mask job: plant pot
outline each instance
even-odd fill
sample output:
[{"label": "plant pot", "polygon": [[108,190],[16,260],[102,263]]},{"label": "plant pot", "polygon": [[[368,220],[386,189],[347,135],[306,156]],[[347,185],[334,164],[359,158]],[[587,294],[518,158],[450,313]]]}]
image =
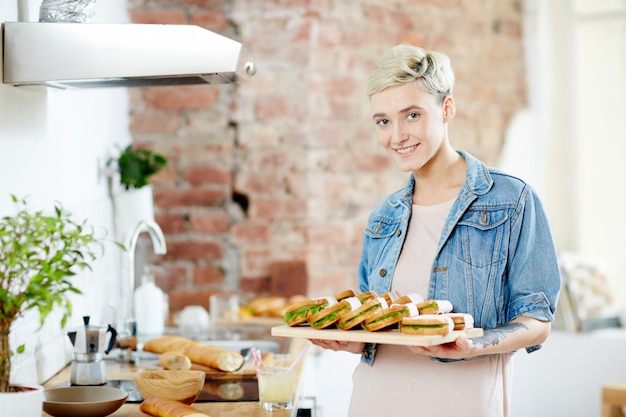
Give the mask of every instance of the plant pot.
[{"label": "plant pot", "polygon": [[154,221],[154,212],[153,191],[152,186],[146,186],[139,189],[128,190],[121,190],[113,196],[114,200],[114,207],[115,225],[117,233],[116,239],[122,241],[128,232],[133,230],[137,223],[143,220],[150,221]]},{"label": "plant pot", "polygon": [[2,415],[10,416],[31,417],[41,417],[43,412],[44,391],[43,386],[38,385],[31,387],[18,387],[22,391],[7,393],[0,393],[0,410],[2,410]]}]

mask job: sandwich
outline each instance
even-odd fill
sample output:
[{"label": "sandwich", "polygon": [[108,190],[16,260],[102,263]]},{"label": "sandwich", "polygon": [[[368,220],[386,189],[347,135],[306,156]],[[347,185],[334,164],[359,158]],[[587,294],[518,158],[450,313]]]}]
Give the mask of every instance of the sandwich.
[{"label": "sandwich", "polygon": [[294,303],[288,306],[284,314],[283,319],[288,326],[293,327],[305,322],[307,322],[308,318],[317,313],[322,309],[332,304],[336,304],[337,302],[333,297],[325,297],[323,298],[318,298],[310,299]]},{"label": "sandwich", "polygon": [[358,300],[358,296],[344,300],[351,305],[351,309],[342,313],[337,322],[337,328],[344,330],[350,330],[361,324],[364,320],[368,319],[380,313],[383,308],[388,308],[386,301],[381,297],[371,298],[362,303]]},{"label": "sandwich", "polygon": [[423,302],[424,298],[418,294],[416,293],[409,293],[400,297],[392,303],[397,304],[418,303]]},{"label": "sandwich", "polygon": [[368,318],[362,322],[362,327],[368,331],[377,331],[385,329],[396,328],[398,323],[402,320],[402,318],[411,314],[418,314],[415,305],[409,305],[393,304],[389,307],[381,310],[380,314],[374,315]]},{"label": "sandwich", "polygon": [[346,289],[335,294],[334,297],[338,302],[343,300],[347,298],[356,296],[357,293],[354,290],[350,289]]},{"label": "sandwich", "polygon": [[427,300],[416,304],[418,308],[420,315],[425,314],[451,313],[453,307],[450,301],[444,300]]},{"label": "sandwich", "polygon": [[259,297],[252,300],[240,308],[239,313],[240,316],[245,318],[250,317],[266,316],[275,317],[282,317],[281,311],[287,304],[287,300],[285,297],[277,296],[269,296],[265,297]]},{"label": "sandwich", "polygon": [[408,316],[401,319],[399,326],[400,332],[404,334],[417,335],[433,335],[444,336],[450,334],[454,328],[454,323],[448,315],[444,314],[424,314],[426,315]]},{"label": "sandwich", "polygon": [[398,291],[392,290],[391,291],[384,293],[384,294],[380,296],[383,297],[389,305],[390,305],[397,302],[396,301],[399,297],[400,299],[400,294]]},{"label": "sandwich", "polygon": [[453,321],[454,325],[454,330],[463,330],[470,329],[474,327],[474,320],[472,315],[465,313],[449,313],[445,315],[450,317]]},{"label": "sandwich", "polygon": [[309,317],[308,320],[309,324],[315,329],[323,329],[328,327],[336,323],[342,313],[351,310],[351,305],[344,299],[337,303],[330,305],[322,309],[317,313]]},{"label": "sandwich", "polygon": [[357,294],[356,296],[362,304],[364,301],[375,298],[379,296],[379,295],[376,291],[370,290],[372,291],[368,291]]}]

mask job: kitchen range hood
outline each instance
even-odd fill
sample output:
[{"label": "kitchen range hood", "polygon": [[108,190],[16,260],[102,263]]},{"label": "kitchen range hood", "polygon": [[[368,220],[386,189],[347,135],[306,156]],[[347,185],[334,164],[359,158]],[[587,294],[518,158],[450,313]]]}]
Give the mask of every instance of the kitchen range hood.
[{"label": "kitchen range hood", "polygon": [[42,85],[60,88],[88,88],[154,86],[196,84],[217,84],[234,82],[242,76],[253,75],[255,70],[252,62],[240,64],[241,43],[195,25],[46,23],[40,22],[4,22],[3,27],[3,83],[14,85]]}]

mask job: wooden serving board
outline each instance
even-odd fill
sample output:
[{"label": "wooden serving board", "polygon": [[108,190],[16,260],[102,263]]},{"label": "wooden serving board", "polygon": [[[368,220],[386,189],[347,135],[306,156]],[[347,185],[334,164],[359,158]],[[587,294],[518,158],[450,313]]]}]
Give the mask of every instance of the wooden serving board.
[{"label": "wooden serving board", "polygon": [[418,346],[432,346],[451,342],[461,335],[471,338],[483,336],[483,328],[476,328],[454,331],[448,335],[444,336],[433,336],[411,335],[404,334],[397,330],[387,330],[372,332],[365,330],[356,330],[324,329],[317,330],[309,326],[300,326],[290,327],[286,325],[272,327],[271,332],[272,336],[284,337],[346,341],[375,343],[399,345]]}]

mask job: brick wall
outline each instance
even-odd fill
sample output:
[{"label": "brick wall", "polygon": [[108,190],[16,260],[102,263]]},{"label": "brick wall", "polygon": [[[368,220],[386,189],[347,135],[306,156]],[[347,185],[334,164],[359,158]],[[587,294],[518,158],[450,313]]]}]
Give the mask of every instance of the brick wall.
[{"label": "brick wall", "polygon": [[383,51],[403,41],[450,54],[457,77],[457,115],[449,130],[453,146],[465,149],[492,165],[497,161],[506,127],[512,116],[525,105],[524,71],[520,0],[396,0],[322,0],[318,1],[240,0],[129,0],[130,14],[136,23],[194,23],[243,42],[246,56],[255,60],[258,72],[249,82],[233,85],[131,89],[131,128],[135,142],[167,155],[171,167],[153,180],[156,218],[166,234],[170,253],[159,261],[164,268],[156,282],[169,293],[172,312],[190,304],[206,305],[210,293],[233,289],[260,294],[268,291],[270,265],[276,261],[299,260],[306,262],[310,295],[325,295],[339,289],[356,286],[356,273],[363,225],[371,208],[385,195],[404,184],[407,174],[399,173],[376,142],[364,91],[367,75]]}]

